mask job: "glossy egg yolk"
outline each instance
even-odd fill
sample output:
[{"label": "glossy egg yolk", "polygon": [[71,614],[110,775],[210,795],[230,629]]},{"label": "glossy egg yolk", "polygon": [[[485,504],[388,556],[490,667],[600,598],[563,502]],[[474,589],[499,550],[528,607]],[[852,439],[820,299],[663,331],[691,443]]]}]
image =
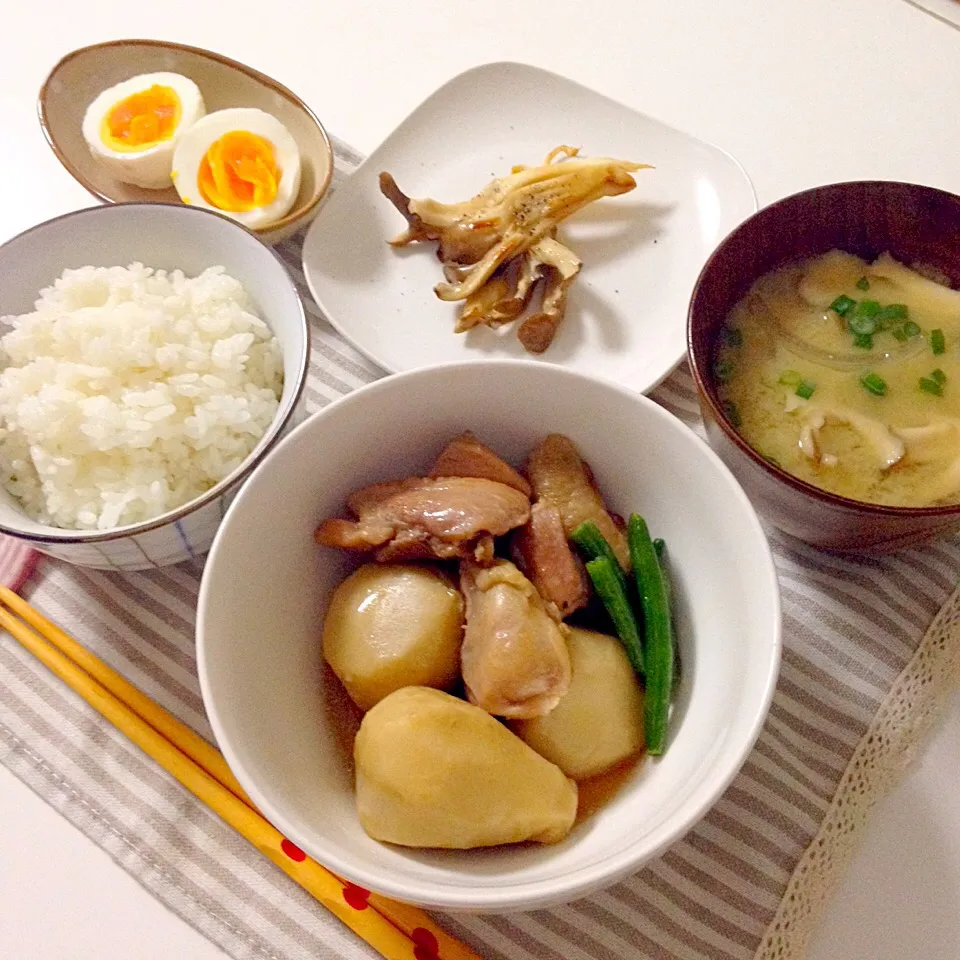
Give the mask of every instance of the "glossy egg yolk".
[{"label": "glossy egg yolk", "polygon": [[247,131],[230,131],[210,145],[201,162],[198,173],[198,183],[201,194],[207,202],[218,209],[234,212],[243,212],[267,206],[276,198],[281,172],[276,161],[273,145],[266,139]]},{"label": "glossy egg yolk", "polygon": [[172,138],[180,121],[181,101],[175,90],[170,87],[156,84],[145,90],[139,91],[114,104],[104,117],[101,126],[101,140],[112,149],[122,151],[138,151],[147,149]]}]

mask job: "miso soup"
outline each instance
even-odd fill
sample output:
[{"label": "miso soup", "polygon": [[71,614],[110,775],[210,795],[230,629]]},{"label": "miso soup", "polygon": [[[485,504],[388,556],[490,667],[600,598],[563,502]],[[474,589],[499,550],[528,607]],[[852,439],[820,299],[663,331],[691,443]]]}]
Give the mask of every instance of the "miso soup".
[{"label": "miso soup", "polygon": [[909,268],[884,253],[873,264],[837,250],[780,268],[760,278],[730,313],[715,354],[714,373],[721,399],[734,426],[756,451],[800,479],[844,497],[887,505],[919,507],[960,501],[960,291],[949,289],[947,279],[924,267]]}]

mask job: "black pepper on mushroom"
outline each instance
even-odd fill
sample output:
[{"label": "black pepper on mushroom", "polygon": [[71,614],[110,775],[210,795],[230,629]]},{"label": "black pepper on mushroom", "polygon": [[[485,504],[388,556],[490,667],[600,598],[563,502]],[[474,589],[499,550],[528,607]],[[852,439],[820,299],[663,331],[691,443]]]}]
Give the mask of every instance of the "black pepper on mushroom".
[{"label": "black pepper on mushroom", "polygon": [[557,239],[558,223],[599,198],[627,193],[637,186],[632,173],[650,166],[606,158],[580,158],[578,148],[562,145],[551,151],[539,167],[515,166],[509,175],[492,180],[481,192],[466,202],[446,204],[430,199],[412,199],[402,192],[389,172],[380,173],[380,189],[406,219],[409,227],[390,242],[397,247],[413,242],[436,241],[445,279],[434,288],[440,300],[464,302],[454,331],[462,333],[479,325],[495,328],[518,319],[528,307],[538,286],[542,292],[539,309],[523,319],[517,335],[528,352],[541,353],[551,345],[564,315],[568,290],[582,268],[578,255]]}]

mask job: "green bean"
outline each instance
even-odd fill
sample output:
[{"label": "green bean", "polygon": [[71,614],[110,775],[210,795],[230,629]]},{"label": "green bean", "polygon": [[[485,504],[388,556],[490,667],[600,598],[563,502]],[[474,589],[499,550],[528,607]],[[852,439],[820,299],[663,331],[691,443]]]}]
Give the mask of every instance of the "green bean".
[{"label": "green bean", "polygon": [[576,527],[569,537],[582,551],[588,560],[605,557],[611,561],[620,580],[623,591],[627,593],[628,581],[612,548],[593,520],[586,520]]},{"label": "green bean", "polygon": [[644,674],[645,664],[638,625],[631,608],[627,594],[622,585],[622,573],[617,562],[605,556],[599,556],[586,563],[586,568],[597,594],[601,599],[612,621],[633,668],[640,676]]},{"label": "green bean", "polygon": [[660,567],[661,574],[663,578],[667,601],[668,606],[668,610],[672,610],[672,586],[668,571],[666,567],[666,544],[665,540],[661,538],[653,539],[653,545]]},{"label": "green bean", "polygon": [[[668,606],[672,625],[674,606],[674,592],[671,574],[667,563],[666,546],[665,540],[661,538],[653,539],[653,545],[656,552],[664,582]],[[675,629],[673,635],[674,663],[672,682],[675,690],[681,679],[682,665]]]},{"label": "green bean", "polygon": [[671,618],[664,576],[646,522],[638,514],[631,514],[628,525],[628,544],[643,612],[645,647],[646,686],[645,695],[645,734],[648,752],[652,755],[663,755],[666,745],[668,716],[673,683],[674,655]]}]

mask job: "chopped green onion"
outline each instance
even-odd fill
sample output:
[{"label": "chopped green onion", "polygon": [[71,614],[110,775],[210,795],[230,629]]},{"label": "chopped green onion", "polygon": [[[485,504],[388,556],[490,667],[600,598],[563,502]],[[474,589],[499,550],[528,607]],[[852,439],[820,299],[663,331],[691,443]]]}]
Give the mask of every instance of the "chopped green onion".
[{"label": "chopped green onion", "polygon": [[743,336],[740,329],[731,327],[724,327],[722,335],[725,345],[732,347],[740,347],[743,342]]},{"label": "chopped green onion", "polygon": [[933,354],[938,355],[944,353],[946,348],[945,337],[941,329],[933,329],[930,334],[930,343]]},{"label": "chopped green onion", "polygon": [[816,387],[815,383],[808,381],[803,381],[797,386],[795,391],[796,395],[804,399],[810,399],[814,392]]},{"label": "chopped green onion", "polygon": [[828,309],[832,310],[840,316],[845,316],[850,309],[855,306],[856,301],[844,295],[840,295],[833,301]]},{"label": "chopped green onion", "polygon": [[850,331],[856,335],[861,336],[871,335],[876,332],[878,324],[876,320],[872,317],[866,316],[860,316],[853,312],[847,318],[847,324]]},{"label": "chopped green onion", "polygon": [[903,343],[907,341],[908,337],[907,333],[903,330],[902,326],[898,328],[893,330],[892,334],[899,342]]},{"label": "chopped green onion", "polygon": [[922,377],[919,380],[919,388],[923,391],[936,396],[942,396],[943,392],[943,385],[932,378]]},{"label": "chopped green onion", "polygon": [[742,421],[738,408],[732,401],[727,400],[723,402],[723,409],[732,426],[736,429],[740,429]]},{"label": "chopped green onion", "polygon": [[877,300],[863,300],[857,303],[854,308],[854,315],[861,317],[876,317],[880,312],[882,308]]},{"label": "chopped green onion", "polygon": [[920,326],[913,321],[909,320],[904,323],[902,330],[909,337],[907,338],[916,336],[922,333]]},{"label": "chopped green onion", "polygon": [[[877,322],[876,317],[881,309],[880,304],[874,300],[865,300],[856,303],[852,310],[846,318],[848,329],[856,336],[865,336],[872,335],[877,329]],[[863,346],[863,343],[857,343],[856,346]]]},{"label": "chopped green onion", "polygon": [[887,383],[881,377],[874,373],[868,373],[860,378],[860,382],[868,391],[877,396],[884,396],[887,391]]},{"label": "chopped green onion", "polygon": [[947,377],[943,370],[939,368],[933,370],[930,377],[942,386],[946,383]]},{"label": "chopped green onion", "polygon": [[906,304],[891,304],[882,308],[875,318],[880,329],[890,329],[893,325],[894,321],[907,319],[908,315],[908,310]]},{"label": "chopped green onion", "polygon": [[856,288],[860,290],[865,291],[869,289],[869,282],[865,276],[859,279],[855,284]]},{"label": "chopped green onion", "polygon": [[714,365],[714,375],[718,382],[726,382],[732,377],[734,370],[734,366],[732,362],[728,360],[718,360]]},{"label": "chopped green onion", "polygon": [[854,346],[863,349],[873,349],[873,338],[871,333],[859,333],[854,336]]},{"label": "chopped green onion", "polygon": [[894,303],[882,307],[877,316],[886,319],[908,319],[908,308],[906,304],[900,303]]},{"label": "chopped green onion", "polygon": [[787,369],[782,372],[778,382],[782,385],[789,386],[796,386],[801,383],[803,378],[798,371],[791,369]]}]

